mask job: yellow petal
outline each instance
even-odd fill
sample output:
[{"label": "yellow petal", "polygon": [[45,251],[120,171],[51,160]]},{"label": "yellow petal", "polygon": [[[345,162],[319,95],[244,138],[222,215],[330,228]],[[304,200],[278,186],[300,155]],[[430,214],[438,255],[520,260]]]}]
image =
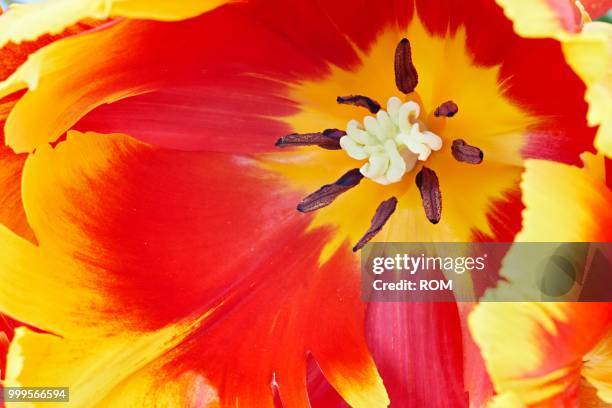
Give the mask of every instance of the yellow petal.
[{"label": "yellow petal", "polygon": [[597,396],[602,400],[608,403],[612,404],[612,330],[604,340],[603,340],[590,352],[585,357],[586,362],[582,373],[587,380],[597,389]]},{"label": "yellow petal", "polygon": [[583,36],[588,36],[594,44],[593,53],[599,52],[602,57],[597,59],[585,57],[583,62],[579,60],[581,53],[579,47],[572,47],[570,42],[564,46],[564,51],[568,57],[568,61],[583,79],[587,85],[586,99],[589,104],[588,120],[590,125],[596,125],[600,126],[595,142],[595,148],[612,158],[612,25],[599,22],[594,22],[584,25]]},{"label": "yellow petal", "polygon": [[16,4],[0,17],[0,47],[5,45],[8,41],[19,43],[23,41],[34,40],[44,34],[58,34],[68,27],[82,20],[90,18],[97,19],[105,19],[111,17],[123,17],[139,19],[151,19],[169,21],[180,20],[196,16],[227,2],[223,0],[184,0],[178,1],[156,0],[47,0],[31,4]]},{"label": "yellow petal", "polygon": [[[117,321],[109,325],[99,325],[100,320],[113,322],[113,317],[108,313],[125,314],[124,307],[102,289],[102,280],[110,281],[109,271],[78,259],[77,253],[88,244],[87,238],[77,231],[75,221],[61,225],[52,224],[50,214],[57,208],[49,205],[41,207],[41,203],[49,203],[47,194],[53,191],[57,193],[52,202],[57,205],[66,205],[70,199],[69,189],[79,188],[77,181],[87,170],[94,174],[104,166],[110,166],[108,158],[115,154],[144,145],[135,143],[125,136],[109,135],[103,138],[79,139],[77,133],[69,135],[68,140],[54,149],[47,145],[39,149],[26,160],[22,178],[22,196],[28,220],[40,244],[36,245],[12,232],[4,226],[0,226],[0,302],[0,310],[20,320],[59,335],[65,335],[75,332],[90,332],[99,333],[104,328],[108,333],[117,330]],[[80,249],[68,243],[82,237]],[[55,169],[57,178],[52,181],[45,177],[52,176],[48,169]],[[86,161],[78,160],[85,148],[88,152]],[[71,143],[73,136],[82,143]],[[57,237],[58,232],[64,239]]]},{"label": "yellow petal", "polygon": [[164,21],[175,21],[190,18],[198,15],[217,7],[225,3],[232,2],[236,0],[184,0],[178,1],[156,0],[106,0],[107,3],[111,2],[110,16],[120,16],[138,19],[152,19]]},{"label": "yellow petal", "polygon": [[350,406],[356,408],[383,408],[388,406],[390,401],[382,380],[371,357],[363,365],[358,368],[351,364],[350,359],[340,353],[335,357],[335,361],[329,362],[329,358],[317,360],[323,373],[327,379]]},{"label": "yellow petal", "polygon": [[105,298],[100,294],[83,286],[75,264],[71,263],[64,257],[60,257],[38,251],[36,246],[15,234],[4,226],[0,226],[0,282],[0,310],[20,320],[60,335],[72,330],[80,330],[95,329],[95,319],[104,317],[84,310],[84,305],[97,305],[94,309],[100,311],[104,309]]},{"label": "yellow petal", "polygon": [[[5,143],[18,153],[31,152],[39,145],[54,141],[86,113],[100,105],[144,92],[144,85],[124,84],[121,80],[126,78],[143,77],[144,73],[134,73],[136,53],[122,48],[121,38],[134,38],[134,25],[124,21],[106,29],[59,40],[31,54],[27,61],[0,85],[0,98],[25,88],[29,90],[17,102],[8,117],[5,126]],[[90,53],[91,49],[104,50],[104,52]],[[89,56],[85,59],[80,58],[85,52]],[[108,74],[109,70],[114,71],[113,75]],[[37,117],[35,121],[27,118]]]},{"label": "yellow petal", "polygon": [[544,303],[532,302],[500,303],[491,302],[479,304],[469,318],[470,330],[481,350],[488,370],[496,390],[500,394],[511,392],[524,404],[534,404],[554,401],[561,406],[573,406],[578,396],[575,391],[580,379],[581,360],[605,335],[610,324],[611,308],[608,303],[567,303],[555,302]]},{"label": "yellow petal", "polygon": [[[608,303],[517,303],[490,302],[480,304],[470,316],[470,329],[481,350],[496,390],[499,394],[498,407],[507,399],[519,399],[522,404],[546,404],[571,405],[577,403],[582,361],[591,361],[593,353],[601,353],[601,349],[593,349],[608,333],[612,317],[612,306]],[[522,185],[524,202],[526,206],[523,217],[523,228],[516,241],[543,242],[554,240],[569,242],[609,241],[612,221],[609,209],[612,202],[612,194],[600,177],[599,161],[589,157],[587,169],[539,160],[527,160]],[[515,256],[511,250],[504,262],[501,274],[507,281],[486,293],[489,300],[508,298],[508,294],[525,293],[525,288],[533,285],[534,275],[528,272],[529,264],[521,264],[520,256]],[[600,393],[605,396],[607,384],[603,385],[597,382],[606,374],[606,367],[593,362],[592,384],[600,386]],[[531,258],[530,264],[538,264]]]},{"label": "yellow petal", "polygon": [[516,237],[516,241],[533,242],[548,242],[552,239],[558,242],[609,242],[612,238],[612,214],[610,210],[612,203],[612,193],[603,182],[590,175],[587,171],[568,165],[538,160],[528,160],[522,182],[523,198],[526,208],[523,213],[523,229]]},{"label": "yellow petal", "polygon": [[515,394],[511,392],[501,394],[497,395],[491,400],[487,406],[489,408],[523,408],[526,406],[521,401]]},{"label": "yellow petal", "polygon": [[110,393],[97,406],[102,408],[111,407],[140,407],[144,408],[167,407],[196,407],[219,408],[220,404],[218,392],[210,383],[202,373],[194,371],[187,371],[170,378],[160,373],[168,372],[168,368],[158,364],[150,364],[125,380]]},{"label": "yellow petal", "polygon": [[[132,381],[130,377],[152,363],[159,364],[159,358],[167,358],[167,353],[178,345],[199,322],[189,324],[173,325],[163,329],[147,333],[128,333],[121,331],[112,336],[100,337],[69,337],[65,338],[45,333],[37,333],[23,327],[17,329],[7,357],[7,369],[4,386],[34,387],[43,385],[47,387],[69,387],[71,407],[93,407],[126,381]],[[47,406],[66,406],[63,403],[44,405]],[[113,405],[119,407],[126,405]]]},{"label": "yellow petal", "polygon": [[[513,21],[515,31],[520,35],[527,37],[545,37],[562,32],[566,30],[564,26],[561,13],[550,6],[552,2],[545,0],[495,0],[503,9],[506,16]],[[568,0],[565,4],[557,2],[568,8],[562,10],[567,16],[571,4]]]}]

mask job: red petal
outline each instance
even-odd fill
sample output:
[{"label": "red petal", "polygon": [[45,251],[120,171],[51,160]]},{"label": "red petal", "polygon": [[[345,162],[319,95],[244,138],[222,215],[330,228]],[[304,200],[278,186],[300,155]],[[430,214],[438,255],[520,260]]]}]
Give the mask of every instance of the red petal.
[{"label": "red petal", "polygon": [[[158,23],[131,23],[133,27],[121,34],[123,44],[130,62],[126,71],[124,61],[106,61],[106,71],[118,71],[106,88],[132,89],[145,86],[150,93],[117,101],[109,105],[101,105],[78,123],[75,129],[105,133],[121,132],[133,135],[141,140],[161,146],[190,150],[249,152],[272,150],[274,141],[280,136],[291,131],[284,123],[274,119],[297,112],[298,106],[288,99],[287,83],[305,79],[320,77],[328,71],[330,63],[347,69],[359,63],[353,44],[366,49],[385,25],[397,24],[397,15],[405,25],[413,9],[405,2],[376,5],[341,1],[317,4],[301,0],[287,1],[263,1],[232,5],[207,14],[187,23],[162,24]],[[188,38],[198,38],[197,49],[190,45],[178,46]],[[158,83],[154,87],[148,84],[152,79]],[[172,70],[168,70],[167,61],[172,61]]]},{"label": "red petal", "polygon": [[[217,10],[189,22],[168,24],[155,23],[137,24],[122,35],[126,50],[140,49],[131,58],[129,72],[123,72],[115,86],[130,88],[146,85],[151,93],[101,106],[77,124],[76,129],[133,134],[141,140],[163,146],[182,149],[249,152],[273,149],[274,142],[280,135],[291,132],[285,124],[273,119],[295,113],[298,107],[287,98],[287,83],[323,75],[328,69],[328,62],[347,67],[358,63],[357,55],[346,36],[336,28],[325,12],[313,8],[311,3],[295,1],[289,4],[272,2],[235,5]],[[197,50],[189,46],[179,47],[188,38],[198,38]],[[119,62],[109,61],[111,71],[117,71]],[[143,82],[152,79],[158,83],[152,88]],[[172,71],[168,71],[166,61],[172,61]]]},{"label": "red petal", "polygon": [[580,0],[591,17],[591,18],[595,19],[602,16],[612,8],[612,1],[608,0]]},{"label": "red petal", "polygon": [[564,58],[560,43],[554,40],[546,39],[527,40],[521,38],[507,55],[500,71],[500,81],[505,81],[507,88],[506,95],[532,114],[542,119],[529,129],[529,138],[522,154],[527,158],[537,158],[558,161],[581,166],[579,155],[585,151],[594,151],[593,142],[597,129],[588,127],[586,117],[588,107],[584,99],[585,85],[571,69]]},{"label": "red petal", "polygon": [[274,143],[279,136],[291,133],[291,129],[285,124],[272,118],[296,113],[296,106],[281,95],[286,94],[286,86],[267,79],[225,73],[211,74],[194,83],[186,85],[176,84],[165,86],[158,91],[121,100],[109,105],[102,105],[75,125],[75,129],[105,132],[127,132],[151,144],[185,150],[201,150],[240,153],[274,150]]},{"label": "red petal", "polygon": [[390,397],[393,406],[402,407],[468,407],[468,396],[464,388],[462,332],[456,303],[411,303],[374,302],[369,304],[368,308],[366,329],[371,349]]},{"label": "red petal", "polygon": [[316,362],[313,358],[309,358],[308,363],[308,392],[309,398],[312,408],[351,408],[342,398],[334,388],[330,385],[321,372]]},{"label": "red petal", "polygon": [[289,407],[307,407],[306,358],[309,350],[328,380],[351,405],[376,407],[385,405],[386,396],[380,394],[381,386],[365,343],[363,322],[364,316],[364,304],[360,298],[359,282],[354,258],[347,246],[322,267],[316,266],[323,235],[319,233],[300,238],[277,253],[266,262],[266,267],[259,270],[242,285],[229,290],[223,303],[213,314],[193,340],[193,348],[168,368],[181,371],[198,368],[218,387],[222,405],[233,406],[239,397],[244,406],[263,407],[272,405],[271,383],[274,377],[283,405]]}]

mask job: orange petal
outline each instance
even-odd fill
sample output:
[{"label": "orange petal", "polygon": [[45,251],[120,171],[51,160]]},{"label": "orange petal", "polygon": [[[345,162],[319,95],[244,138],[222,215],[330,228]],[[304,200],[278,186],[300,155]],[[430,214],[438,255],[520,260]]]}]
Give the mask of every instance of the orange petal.
[{"label": "orange petal", "polygon": [[[0,185],[3,187],[0,190],[0,223],[26,239],[33,240],[34,237],[27,221],[22,202],[21,195],[21,186],[22,170],[26,159],[26,155],[17,155],[9,148],[3,145],[3,137],[0,137]],[[14,106],[14,100],[6,100],[0,101],[0,126],[4,123],[9,110]],[[0,136],[4,135],[0,130]]]}]

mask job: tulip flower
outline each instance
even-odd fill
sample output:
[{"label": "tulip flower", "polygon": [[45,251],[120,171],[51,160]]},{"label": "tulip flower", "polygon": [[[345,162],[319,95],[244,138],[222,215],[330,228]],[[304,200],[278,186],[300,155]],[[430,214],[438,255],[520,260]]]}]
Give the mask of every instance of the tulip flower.
[{"label": "tulip flower", "polygon": [[[601,71],[608,62],[608,37],[565,30],[566,12],[538,2],[544,21],[562,30],[546,38],[523,38],[543,21],[516,19],[513,6],[522,2],[479,0],[466,5],[456,0],[359,2],[244,1],[221,5],[216,1],[101,1],[57,0],[17,7],[0,18],[0,45],[36,40],[46,33],[64,36],[35,51],[0,84],[0,96],[10,100],[4,125],[5,142],[22,160],[8,179],[26,233],[11,225],[0,226],[0,311],[41,330],[18,327],[7,357],[6,386],[69,386],[72,406],[271,406],[280,400],[286,407],[328,406],[329,387],[320,401],[310,393],[307,372],[325,381],[342,400],[354,407],[402,406],[406,394],[420,405],[451,403],[460,407],[475,399],[475,379],[463,375],[462,324],[456,304],[415,305],[415,313],[396,312],[400,323],[382,328],[375,315],[390,306],[372,305],[368,319],[359,284],[359,251],[370,241],[439,241],[512,240],[520,228],[523,205],[518,185],[527,158],[581,165],[580,157],[601,135],[608,101]],[[409,391],[387,355],[389,342],[398,342],[398,359],[414,361]],[[93,19],[98,22],[86,31],[64,35],[67,28]]]},{"label": "tulip flower", "polygon": [[[606,406],[612,402],[612,380],[610,363],[612,354],[612,303],[572,303],[566,302],[498,303],[492,302],[479,304],[469,318],[472,332],[483,354],[497,394],[492,404],[499,407],[548,406]],[[612,204],[611,176],[609,164],[605,165],[601,158],[590,161],[590,167],[584,170],[565,165],[535,160],[529,161],[523,181],[524,199],[527,209],[524,216],[525,227],[517,237],[517,241],[535,242],[546,241],[552,237],[565,242],[610,242],[612,238],[612,220],[609,209]],[[525,277],[525,273],[506,266],[501,272],[512,288],[520,285],[518,277]],[[495,296],[496,289],[489,296]]]}]

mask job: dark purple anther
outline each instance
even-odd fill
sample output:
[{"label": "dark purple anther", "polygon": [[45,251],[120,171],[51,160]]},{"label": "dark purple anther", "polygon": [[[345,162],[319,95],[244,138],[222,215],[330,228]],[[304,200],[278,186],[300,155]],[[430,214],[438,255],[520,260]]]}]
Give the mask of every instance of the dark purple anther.
[{"label": "dark purple anther", "polygon": [[359,171],[359,169],[352,169],[339,178],[335,183],[331,184],[325,185],[315,192],[309,195],[300,202],[297,207],[298,211],[303,212],[309,212],[314,211],[329,205],[341,194],[345,192],[359,184],[363,176]]},{"label": "dark purple anther", "polygon": [[434,115],[437,117],[443,116],[446,117],[452,117],[457,114],[458,110],[458,106],[452,101],[447,101],[442,104],[435,110]]},{"label": "dark purple anther", "polygon": [[338,96],[336,101],[340,104],[345,104],[363,107],[367,109],[374,114],[378,112],[381,108],[381,105],[376,101],[366,96],[360,95],[351,95],[347,96]]},{"label": "dark purple anther", "polygon": [[416,183],[421,195],[423,207],[429,221],[434,224],[436,224],[441,220],[442,202],[441,193],[438,178],[435,172],[427,167],[423,167],[416,177]]},{"label": "dark purple anther", "polygon": [[412,52],[410,43],[408,39],[404,38],[399,43],[396,48],[394,65],[395,67],[395,75],[396,85],[399,90],[405,94],[408,94],[414,91],[418,84],[418,74],[412,60]]},{"label": "dark purple anther", "polygon": [[283,147],[294,146],[318,146],[325,149],[332,150],[337,150],[341,149],[339,141],[342,136],[346,135],[346,132],[336,129],[326,129],[325,131],[317,133],[299,134],[291,134],[280,138],[276,141],[275,146],[283,148]]},{"label": "dark purple anther", "polygon": [[356,252],[362,248],[376,235],[377,235],[384,226],[395,210],[398,202],[397,198],[391,196],[391,198],[381,203],[378,207],[372,219],[370,228],[353,248],[353,252]]}]

